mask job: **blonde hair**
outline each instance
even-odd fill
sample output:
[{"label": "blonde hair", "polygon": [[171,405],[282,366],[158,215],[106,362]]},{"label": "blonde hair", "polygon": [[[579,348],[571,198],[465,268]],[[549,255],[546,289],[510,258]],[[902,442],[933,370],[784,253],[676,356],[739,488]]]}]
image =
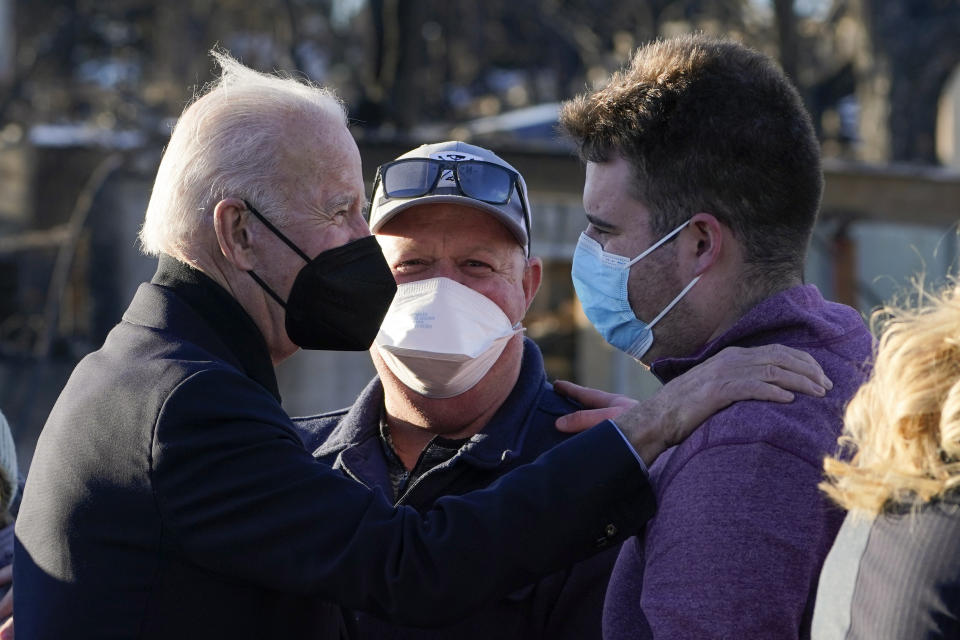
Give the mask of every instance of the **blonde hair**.
[{"label": "blonde hair", "polygon": [[310,154],[292,163],[290,147],[303,147],[303,123],[317,121],[346,123],[346,113],[342,104],[330,90],[288,77],[260,73],[244,66],[224,52],[213,50],[211,54],[222,69],[220,77],[205,89],[184,112],[174,128],[160,164],[140,235],[143,252],[150,254],[164,252],[174,255],[188,255],[203,225],[211,220],[215,204],[227,196],[247,198],[276,223],[283,224],[283,211],[295,207],[306,208],[309,196],[306,189],[295,186],[302,167],[290,166],[310,161]]},{"label": "blonde hair", "polygon": [[843,508],[876,514],[888,507],[903,505],[917,507],[960,486],[960,289],[955,281],[938,295],[925,293],[921,285],[918,305],[898,307],[889,306],[874,314],[872,324],[880,334],[873,370],[868,380],[852,399],[846,410],[844,434],[840,439],[841,451],[837,457],[826,459],[824,465],[828,478],[820,487]]}]

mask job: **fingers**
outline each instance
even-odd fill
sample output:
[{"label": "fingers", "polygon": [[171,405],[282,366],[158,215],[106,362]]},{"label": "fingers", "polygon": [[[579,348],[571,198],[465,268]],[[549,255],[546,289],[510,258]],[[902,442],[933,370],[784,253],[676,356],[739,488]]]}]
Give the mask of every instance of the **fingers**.
[{"label": "fingers", "polygon": [[610,393],[565,381],[559,380],[554,383],[554,389],[560,393],[588,408],[557,419],[556,426],[558,430],[570,433],[576,433],[587,429],[605,420],[615,418],[628,409],[638,404],[636,400],[622,395]]},{"label": "fingers", "polygon": [[773,344],[747,349],[738,349],[736,354],[741,360],[741,366],[770,365],[778,370],[786,371],[804,377],[825,390],[833,388],[833,384],[823,371],[821,366],[809,353],[783,345]]},{"label": "fingers", "polygon": [[575,384],[569,381],[557,380],[553,384],[556,391],[589,408],[603,408],[618,405],[623,405],[634,402],[623,396]]},{"label": "fingers", "polygon": [[[781,345],[766,345],[758,347],[746,348],[728,347],[707,360],[698,367],[709,373],[705,379],[723,382],[736,382],[746,379],[777,385],[785,389],[819,397],[823,396],[833,385],[814,358],[805,352]],[[762,400],[771,399],[782,402],[789,402],[792,396],[761,388]],[[747,399],[742,396],[735,399]],[[754,394],[747,397],[754,398]]]},{"label": "fingers", "polygon": [[666,443],[675,445],[686,438],[693,429],[713,414],[738,401],[753,400],[788,403],[795,399],[793,390],[818,397],[825,395],[828,380],[815,360],[807,354],[781,345],[768,345],[755,348],[728,348],[666,384],[657,395],[656,411],[648,411],[648,416],[660,418],[654,422]]},{"label": "fingers", "polygon": [[596,425],[608,419],[615,419],[626,411],[628,407],[622,406],[582,410],[560,417],[556,422],[556,428],[560,431],[570,433],[578,433]]},{"label": "fingers", "polygon": [[[795,397],[794,393],[774,383],[770,383],[757,379],[744,378],[730,380],[720,385],[713,409],[718,411],[735,402],[747,400],[767,401],[781,403],[791,403]],[[821,388],[819,393],[809,393],[809,395],[823,396],[824,392]],[[808,379],[803,378],[807,385],[813,385]]]},{"label": "fingers", "polygon": [[759,400],[769,400],[788,402],[793,399],[793,394],[783,393],[774,395],[777,397],[767,397],[768,387],[786,392],[793,391],[816,397],[823,397],[828,389],[808,377],[773,365],[767,365],[754,380],[744,380],[748,383],[755,382],[762,386],[758,390],[760,397],[755,398]]},{"label": "fingers", "polygon": [[772,364],[776,365],[781,369],[791,373],[797,374],[810,380],[826,390],[832,389],[833,384],[823,371],[821,366],[809,353],[781,345],[769,345],[774,353]]}]

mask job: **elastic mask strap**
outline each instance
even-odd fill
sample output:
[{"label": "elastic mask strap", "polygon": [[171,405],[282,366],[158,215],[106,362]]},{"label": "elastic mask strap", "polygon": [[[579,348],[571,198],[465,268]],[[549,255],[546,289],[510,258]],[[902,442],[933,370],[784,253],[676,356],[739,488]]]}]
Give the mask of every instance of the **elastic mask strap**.
[{"label": "elastic mask strap", "polygon": [[[310,263],[311,259],[271,223],[255,208],[248,201],[243,200],[246,207],[256,217],[273,233],[286,244],[306,262]],[[253,270],[247,272],[282,308],[286,309],[287,305],[283,299],[266,284]]]},{"label": "elastic mask strap", "polygon": [[282,308],[286,309],[286,303],[258,276],[256,275],[254,271],[251,270],[246,272],[270,295]]},{"label": "elastic mask strap", "polygon": [[690,220],[688,220],[676,228],[633,259],[626,263],[624,266],[628,267],[632,265],[649,254],[672,238],[685,228],[690,222]]},{"label": "elastic mask strap", "polygon": [[529,258],[532,250],[532,239],[530,219],[530,214],[526,199],[523,194],[523,191],[519,176],[514,178],[514,188],[517,192],[524,218],[525,229],[527,234],[526,257]]},{"label": "elastic mask strap", "polygon": [[250,212],[254,214],[265,226],[303,259],[307,263],[311,262],[311,258],[309,257],[298,247],[290,240],[276,227],[259,212],[247,201],[242,200]]},{"label": "elastic mask strap", "polygon": [[699,280],[702,277],[698,275],[670,302],[649,324],[648,326],[650,329],[662,319],[682,298]]}]

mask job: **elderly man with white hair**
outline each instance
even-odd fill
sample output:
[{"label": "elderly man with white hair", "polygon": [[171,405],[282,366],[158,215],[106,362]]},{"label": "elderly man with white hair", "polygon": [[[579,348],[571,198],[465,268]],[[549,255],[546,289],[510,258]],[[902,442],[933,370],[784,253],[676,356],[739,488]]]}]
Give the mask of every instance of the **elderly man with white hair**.
[{"label": "elderly man with white hair", "polygon": [[595,551],[598,540],[616,544],[650,517],[653,507],[644,466],[729,398],[708,398],[697,380],[677,383],[649,402],[589,430],[503,478],[494,489],[443,499],[424,515],[403,507],[314,460],[281,407],[274,366],[299,348],[364,349],[371,345],[397,286],[361,214],[365,201],[358,150],[348,131],[342,106],[327,92],[292,80],[259,74],[218,53],[223,77],[182,114],[161,162],[141,236],[146,251],[160,256],[156,276],[142,286],[102,347],[79,363],[48,419],[37,446],[16,528],[15,572],[17,630],[25,638],[338,638],[350,633],[341,605],[409,623],[443,622]]}]

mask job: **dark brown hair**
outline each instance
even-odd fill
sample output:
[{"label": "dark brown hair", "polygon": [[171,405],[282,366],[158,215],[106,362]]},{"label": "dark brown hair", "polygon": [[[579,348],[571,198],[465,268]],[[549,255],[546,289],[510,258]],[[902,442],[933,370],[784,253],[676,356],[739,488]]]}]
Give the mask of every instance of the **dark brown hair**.
[{"label": "dark brown hair", "polygon": [[637,51],[629,67],[616,73],[604,89],[569,100],[562,109],[560,123],[577,144],[583,161],[604,162],[619,153],[631,164],[634,175],[633,195],[651,210],[651,232],[663,235],[697,212],[709,212],[730,228],[743,246],[748,270],[770,285],[802,273],[805,252],[820,203],[822,183],[819,148],[810,119],[795,88],[772,59],[736,42],[689,35],[648,44]]}]

